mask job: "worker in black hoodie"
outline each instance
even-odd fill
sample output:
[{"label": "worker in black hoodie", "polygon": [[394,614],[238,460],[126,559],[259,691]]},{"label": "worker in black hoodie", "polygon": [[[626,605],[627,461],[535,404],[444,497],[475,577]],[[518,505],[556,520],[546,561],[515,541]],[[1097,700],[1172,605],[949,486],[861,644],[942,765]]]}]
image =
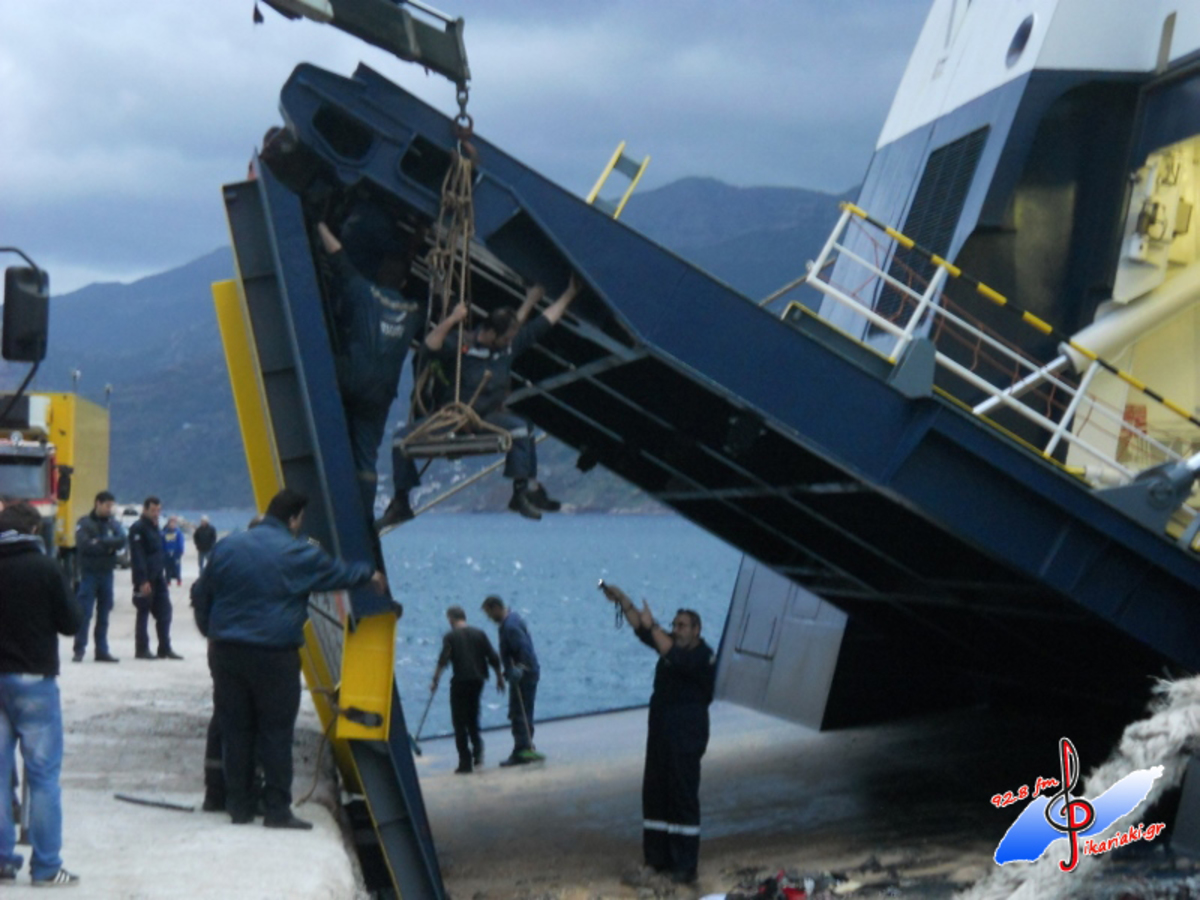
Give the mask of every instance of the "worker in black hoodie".
[{"label": "worker in black hoodie", "polygon": [[60,568],[46,553],[40,536],[42,517],[31,505],[19,501],[0,510],[0,884],[14,880],[24,858],[15,853],[15,830],[10,802],[16,745],[19,740],[30,794],[31,878],[34,886],[70,886],[80,879],[62,867],[62,812],[59,780],[63,751],[63,729],[57,677],[60,671],[57,635],[74,636],[82,622],[81,608],[69,591]]}]

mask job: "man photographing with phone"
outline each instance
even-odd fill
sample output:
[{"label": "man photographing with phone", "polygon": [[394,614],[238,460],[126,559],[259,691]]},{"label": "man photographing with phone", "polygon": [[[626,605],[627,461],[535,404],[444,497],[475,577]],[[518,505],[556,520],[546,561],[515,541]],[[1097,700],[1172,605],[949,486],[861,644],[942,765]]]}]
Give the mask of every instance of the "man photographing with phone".
[{"label": "man photographing with phone", "polygon": [[700,826],[700,763],[709,739],[709,706],[713,697],[715,677],[715,654],[701,637],[701,617],[693,610],[681,609],[675,614],[669,634],[655,620],[647,602],[639,609],[619,587],[601,582],[598,586],[607,599],[618,606],[640,640],[659,654],[650,706],[642,796],[644,825],[643,836],[644,862],[649,869],[666,874],[676,883],[693,883],[697,878]]}]

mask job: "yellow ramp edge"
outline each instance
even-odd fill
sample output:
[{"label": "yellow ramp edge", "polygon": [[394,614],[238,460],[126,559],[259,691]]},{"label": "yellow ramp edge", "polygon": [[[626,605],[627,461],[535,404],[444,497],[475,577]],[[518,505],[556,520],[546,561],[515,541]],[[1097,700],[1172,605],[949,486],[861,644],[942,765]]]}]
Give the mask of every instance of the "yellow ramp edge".
[{"label": "yellow ramp edge", "polygon": [[213,283],[212,292],[236,409],[241,430],[256,508],[263,511],[272,497],[284,486],[261,380],[261,372],[254,343],[252,339],[248,314],[237,281],[229,280]]},{"label": "yellow ramp edge", "polygon": [[363,712],[377,715],[379,724],[373,727],[352,721],[344,716],[338,718],[335,735],[340,740],[387,740],[389,732],[394,667],[396,616],[390,612],[358,619],[354,631],[345,626],[342,662],[342,677],[338,697],[339,706],[344,710],[352,707]]}]

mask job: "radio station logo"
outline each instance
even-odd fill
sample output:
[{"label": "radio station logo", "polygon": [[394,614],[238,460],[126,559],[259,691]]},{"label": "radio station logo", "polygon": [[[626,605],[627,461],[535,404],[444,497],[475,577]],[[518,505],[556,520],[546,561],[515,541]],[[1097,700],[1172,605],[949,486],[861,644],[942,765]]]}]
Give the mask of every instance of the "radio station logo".
[{"label": "radio station logo", "polygon": [[1165,823],[1137,824],[1106,838],[1101,838],[1116,822],[1128,815],[1144,800],[1154,783],[1163,773],[1163,765],[1131,772],[1099,796],[1090,800],[1075,794],[1081,769],[1078,753],[1070,740],[1065,737],[1060,740],[1060,778],[1039,776],[1031,785],[1023,785],[1016,790],[996,794],[991,797],[991,804],[1000,809],[1028,799],[1028,804],[1004,836],[997,848],[994,858],[999,866],[1016,861],[1033,861],[1043,856],[1053,844],[1065,837],[1068,842],[1064,859],[1058,863],[1063,872],[1074,871],[1082,856],[1096,856],[1141,840],[1152,841],[1165,831]]}]

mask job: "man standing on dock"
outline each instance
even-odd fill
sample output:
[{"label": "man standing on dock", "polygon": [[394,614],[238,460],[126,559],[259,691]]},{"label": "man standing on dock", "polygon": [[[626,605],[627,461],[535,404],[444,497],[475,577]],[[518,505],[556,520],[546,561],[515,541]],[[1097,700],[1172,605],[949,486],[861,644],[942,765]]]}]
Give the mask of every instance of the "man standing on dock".
[{"label": "man standing on dock", "polygon": [[[161,512],[161,502],[158,497],[150,496],[144,501],[142,515],[130,528],[129,538],[134,596],[133,602],[137,611],[135,626],[135,658],[181,660],[183,658],[172,650],[170,636],[172,609],[168,588],[168,558],[158,520]],[[157,640],[157,655],[150,653],[148,628],[151,615],[155,621]]]},{"label": "man standing on dock", "polygon": [[499,654],[509,686],[509,716],[514,740],[514,749],[507,759],[500,762],[501,766],[519,765],[544,760],[545,756],[536,752],[533,743],[535,703],[540,669],[530,634],[522,618],[506,606],[500,597],[492,595],[486,598],[482,605],[485,614],[499,626]]},{"label": "man standing on dock", "polygon": [[75,635],[83,618],[78,604],[70,594],[58,564],[45,554],[40,534],[42,515],[28,503],[15,502],[0,511],[0,885],[13,883],[23,860],[16,854],[11,782],[15,769],[15,750],[19,740],[30,796],[31,880],[35,887],[75,886],[81,879],[62,867],[62,814],[60,776],[63,754],[62,712],[57,677],[60,672],[57,635]]},{"label": "man standing on dock", "polygon": [[115,497],[105,489],[95,496],[93,510],[79,519],[76,528],[76,540],[80,577],[76,598],[82,610],[83,620],[74,642],[73,662],[81,662],[86,652],[89,626],[94,608],[95,614],[94,638],[95,642],[94,659],[98,662],[117,663],[118,659],[111,654],[108,642],[109,616],[113,608],[113,585],[117,556],[125,547],[126,537],[122,526],[114,516]]},{"label": "man standing on dock", "polygon": [[709,712],[715,685],[715,654],[701,637],[701,617],[692,610],[678,609],[669,634],[654,620],[647,602],[640,611],[620,588],[601,582],[600,586],[607,599],[618,605],[639,639],[659,654],[650,706],[647,745],[643,783],[643,847],[645,864],[656,872],[667,873],[675,883],[693,883],[697,878],[700,832],[699,790],[701,763],[709,739]]},{"label": "man standing on dock", "polygon": [[192,588],[192,599],[198,628],[209,641],[208,659],[214,685],[214,713],[220,726],[226,787],[226,807],[234,824],[250,824],[255,813],[252,789],[256,756],[263,769],[264,826],[271,828],[312,829],[312,824],[295,816],[291,809],[294,729],[301,699],[299,647],[303,646],[309,594],[359,587],[368,583],[377,594],[386,591],[386,577],[367,562],[344,562],[330,556],[318,546],[299,537],[308,498],[286,487],[273,497],[261,522],[249,530],[229,535],[215,545],[210,562]]},{"label": "man standing on dock", "polygon": [[479,731],[480,699],[490,666],[496,673],[498,691],[503,692],[505,684],[500,664],[500,660],[485,633],[479,629],[468,625],[466,615],[461,606],[453,605],[445,613],[451,629],[444,637],[443,646],[431,684],[431,692],[436,692],[442,672],[448,664],[452,666],[452,676],[450,688],[450,706],[459,764],[455,774],[467,774],[483,763],[484,747]]}]

